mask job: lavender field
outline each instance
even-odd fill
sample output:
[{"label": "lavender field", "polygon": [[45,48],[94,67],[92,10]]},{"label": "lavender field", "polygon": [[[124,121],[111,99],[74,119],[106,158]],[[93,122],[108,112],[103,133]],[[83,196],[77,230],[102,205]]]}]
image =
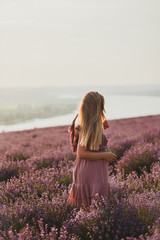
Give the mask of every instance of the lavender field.
[{"label": "lavender field", "polygon": [[117,240],[121,239],[136,240],[160,240],[160,115],[114,120],[108,120],[110,127],[105,132],[108,142],[108,151],[111,151],[117,155],[117,159],[114,164],[110,164],[109,168],[111,191],[111,199],[108,204],[104,199],[96,196],[92,203],[90,211],[79,211],[79,207],[73,207],[67,203],[68,193],[72,183],[72,170],[74,162],[76,156],[72,152],[68,131],[68,126],[41,128],[37,129],[13,132],[0,133],[0,240],[26,240],[30,239],[45,240],[77,240],[100,239]]}]

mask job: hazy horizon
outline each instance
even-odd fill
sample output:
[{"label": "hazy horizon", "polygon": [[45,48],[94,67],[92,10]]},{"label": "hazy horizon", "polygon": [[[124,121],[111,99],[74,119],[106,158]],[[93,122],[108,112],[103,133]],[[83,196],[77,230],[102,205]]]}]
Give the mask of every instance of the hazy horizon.
[{"label": "hazy horizon", "polygon": [[[65,124],[66,118],[64,115],[69,114],[68,123],[72,118],[74,114],[71,113],[77,109],[81,99],[88,91],[97,91],[105,97],[105,101],[106,109],[108,113],[110,118],[116,118],[124,116],[132,116],[152,114],[159,114],[160,92],[160,85],[155,85],[142,85],[108,86],[99,86],[95,87],[91,86],[75,87],[52,87],[54,86],[46,87],[28,87],[0,88],[0,125],[8,125],[13,124],[20,123],[24,122],[24,126],[29,123],[25,123],[25,122],[32,119],[46,119],[43,124],[49,122],[50,125],[52,121],[54,125],[57,118],[61,121],[61,123]],[[62,115],[62,118],[57,117]],[[34,120],[32,124],[35,124]]]}]

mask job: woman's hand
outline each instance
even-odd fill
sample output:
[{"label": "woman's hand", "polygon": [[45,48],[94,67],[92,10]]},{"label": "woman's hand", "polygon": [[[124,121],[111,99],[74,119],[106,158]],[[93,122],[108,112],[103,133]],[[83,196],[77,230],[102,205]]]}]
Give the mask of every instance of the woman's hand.
[{"label": "woman's hand", "polygon": [[107,161],[112,163],[116,158],[117,156],[114,154],[110,152],[97,152],[87,151],[84,146],[81,146],[78,141],[77,154],[77,155],[79,158],[83,158],[89,160],[94,160],[105,159]]},{"label": "woman's hand", "polygon": [[115,159],[116,161],[117,156],[111,152],[105,152],[106,156],[105,158],[108,162],[112,163]]}]

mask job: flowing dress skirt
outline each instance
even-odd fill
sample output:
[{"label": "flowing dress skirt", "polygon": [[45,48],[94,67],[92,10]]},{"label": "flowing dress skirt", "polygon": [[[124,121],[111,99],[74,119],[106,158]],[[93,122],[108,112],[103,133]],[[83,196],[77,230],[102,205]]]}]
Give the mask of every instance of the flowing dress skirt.
[{"label": "flowing dress skirt", "polygon": [[69,194],[68,202],[70,202],[72,206],[76,206],[80,207],[82,206],[86,207],[90,205],[91,205],[91,201],[93,197],[97,194],[104,196],[107,196],[108,200],[110,197],[110,187],[108,173],[108,165],[107,161],[102,159],[96,160],[89,160],[83,159],[76,157],[76,158],[73,169],[73,181]]}]

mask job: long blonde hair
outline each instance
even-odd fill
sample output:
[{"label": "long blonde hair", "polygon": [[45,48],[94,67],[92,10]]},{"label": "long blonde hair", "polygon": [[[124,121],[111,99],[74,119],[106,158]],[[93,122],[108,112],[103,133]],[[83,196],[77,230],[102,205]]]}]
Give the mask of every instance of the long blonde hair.
[{"label": "long blonde hair", "polygon": [[100,94],[97,92],[91,91],[86,94],[82,100],[80,105],[79,118],[81,131],[80,132],[80,142],[81,146],[85,146],[86,150],[98,150],[102,140],[102,133],[104,129],[103,126],[103,121],[105,120],[104,111],[105,113],[104,104],[104,97]]}]

